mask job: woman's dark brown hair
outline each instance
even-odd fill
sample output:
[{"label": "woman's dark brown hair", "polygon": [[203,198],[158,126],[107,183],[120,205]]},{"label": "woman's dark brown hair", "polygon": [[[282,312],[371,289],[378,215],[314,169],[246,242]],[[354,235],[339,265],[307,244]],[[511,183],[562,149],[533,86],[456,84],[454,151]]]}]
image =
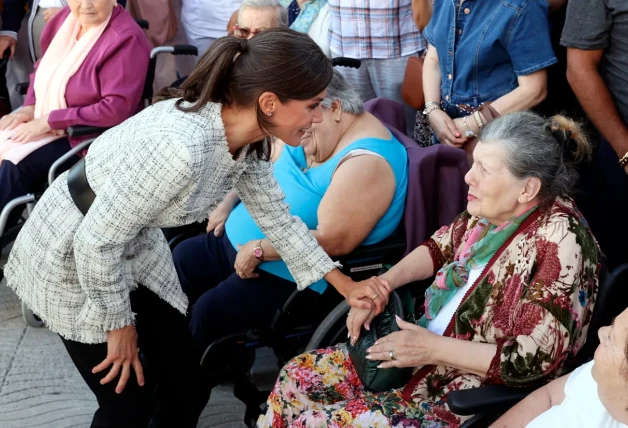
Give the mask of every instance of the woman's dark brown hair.
[{"label": "woman's dark brown hair", "polygon": [[[273,92],[282,103],[291,100],[306,100],[314,97],[325,90],[332,78],[333,72],[331,62],[312,39],[307,35],[283,28],[268,29],[248,41],[229,36],[216,40],[200,59],[194,70],[178,89],[166,88],[155,97],[155,102],[173,98],[181,98],[176,104],[178,109],[188,112],[195,112],[201,109],[210,101],[243,108],[255,106],[259,126],[267,135],[273,129],[268,117],[264,115],[259,106],[258,99],[265,92]],[[251,145],[248,150],[256,152],[259,158],[268,159],[270,152],[270,144],[267,139]],[[188,106],[182,106],[183,101],[192,103]]]}]

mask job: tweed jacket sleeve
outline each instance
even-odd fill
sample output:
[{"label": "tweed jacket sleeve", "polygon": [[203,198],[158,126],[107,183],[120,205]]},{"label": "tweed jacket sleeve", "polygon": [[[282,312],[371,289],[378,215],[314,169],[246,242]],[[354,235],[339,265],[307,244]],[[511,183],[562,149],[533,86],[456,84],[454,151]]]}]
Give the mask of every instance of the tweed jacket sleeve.
[{"label": "tweed jacket sleeve", "polygon": [[[193,179],[193,172],[190,166],[190,153],[183,144],[178,144],[169,139],[145,141],[142,146],[150,149],[143,150],[129,149],[112,170],[108,178],[98,190],[95,200],[78,228],[73,241],[75,262],[81,288],[88,297],[77,321],[84,323],[92,329],[108,331],[133,324],[134,318],[129,299],[129,290],[135,289],[131,272],[124,272],[129,263],[124,263],[125,251],[141,230],[151,223]],[[89,169],[89,154],[87,160]]]},{"label": "tweed jacket sleeve", "polygon": [[251,162],[236,184],[236,189],[240,198],[255,221],[263,232],[270,240],[286,264],[300,291],[322,278],[337,266],[334,263],[311,234],[305,224],[297,217],[290,214],[288,205],[284,201],[284,195],[273,175],[273,164],[269,162],[256,160]]}]

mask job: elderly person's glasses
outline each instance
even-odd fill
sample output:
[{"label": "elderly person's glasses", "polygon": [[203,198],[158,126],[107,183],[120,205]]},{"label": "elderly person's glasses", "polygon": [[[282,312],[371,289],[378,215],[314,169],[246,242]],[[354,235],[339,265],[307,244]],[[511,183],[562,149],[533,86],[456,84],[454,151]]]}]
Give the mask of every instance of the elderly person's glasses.
[{"label": "elderly person's glasses", "polygon": [[246,39],[253,37],[254,37],[264,30],[261,29],[257,30],[253,30],[253,31],[245,27],[240,27],[240,26],[236,24],[233,28],[234,34],[237,38]]}]

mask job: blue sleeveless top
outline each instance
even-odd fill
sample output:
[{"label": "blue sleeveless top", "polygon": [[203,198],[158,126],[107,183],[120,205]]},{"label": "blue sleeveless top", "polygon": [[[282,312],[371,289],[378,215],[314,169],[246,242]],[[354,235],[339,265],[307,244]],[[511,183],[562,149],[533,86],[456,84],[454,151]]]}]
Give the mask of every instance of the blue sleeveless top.
[{"label": "blue sleeveless top", "polygon": [[[303,172],[302,168],[307,167],[303,148],[284,145],[280,156],[274,166],[274,176],[285,195],[285,202],[289,205],[291,213],[301,218],[310,230],[315,230],[318,224],[317,211],[321,201],[331,182],[333,173],[341,160],[348,152],[358,149],[368,150],[378,154],[388,161],[393,171],[396,182],[394,197],[389,208],[362,244],[367,245],[379,242],[391,235],[397,228],[402,217],[404,209],[408,177],[406,148],[391,134],[391,139],[365,138],[357,140],[346,147],[330,159],[320,165]],[[265,238],[263,234],[243,204],[239,203],[228,217],[225,227],[225,233],[233,247],[237,249],[237,244],[244,244],[252,240]],[[293,278],[284,262],[279,260],[259,264],[257,268],[293,282]],[[310,286],[312,290],[321,293],[327,288],[327,282],[323,279]]]}]

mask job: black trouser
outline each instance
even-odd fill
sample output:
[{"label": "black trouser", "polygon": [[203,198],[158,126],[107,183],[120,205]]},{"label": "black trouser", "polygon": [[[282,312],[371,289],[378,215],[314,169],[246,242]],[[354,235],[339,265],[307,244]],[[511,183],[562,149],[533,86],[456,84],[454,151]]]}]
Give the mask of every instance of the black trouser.
[{"label": "black trouser", "polygon": [[99,383],[109,370],[94,375],[91,370],[107,357],[107,344],[85,344],[62,339],[65,346],[79,372],[97,398],[99,407],[92,420],[91,428],[132,428],[149,426],[153,427],[174,428],[196,427],[199,417],[209,398],[210,389],[201,374],[199,353],[195,350],[186,317],[145,287],[140,286],[130,294],[131,308],[136,315],[136,327],[146,383],[142,388],[138,385],[133,371],[122,394],[115,394],[115,388],[120,376],[104,386]]}]

